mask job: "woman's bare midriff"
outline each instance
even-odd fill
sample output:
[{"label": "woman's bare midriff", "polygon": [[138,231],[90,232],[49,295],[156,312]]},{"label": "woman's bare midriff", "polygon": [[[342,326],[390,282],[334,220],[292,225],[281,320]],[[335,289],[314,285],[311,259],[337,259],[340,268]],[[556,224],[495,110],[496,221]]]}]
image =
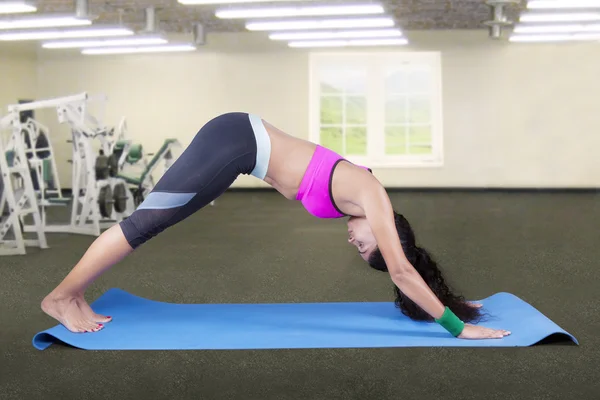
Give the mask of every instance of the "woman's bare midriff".
[{"label": "woman's bare midriff", "polygon": [[270,185],[285,197],[291,200],[295,200],[302,179],[314,152],[316,148],[315,144],[298,138],[284,132],[263,120],[264,125],[269,135],[271,142],[271,154],[267,174],[264,181]]}]

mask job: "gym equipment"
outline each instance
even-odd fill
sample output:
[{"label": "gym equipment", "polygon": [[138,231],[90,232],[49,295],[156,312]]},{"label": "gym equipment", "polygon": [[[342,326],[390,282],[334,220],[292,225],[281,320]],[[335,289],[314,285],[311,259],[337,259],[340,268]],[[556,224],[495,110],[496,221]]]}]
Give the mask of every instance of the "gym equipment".
[{"label": "gym equipment", "polygon": [[[31,117],[23,118],[24,115],[32,110],[20,113],[20,117],[18,121],[13,119],[13,133],[6,147],[6,151],[13,151],[18,147],[23,147],[30,166],[33,184],[36,193],[39,197],[39,203],[48,206],[52,200],[52,204],[65,204],[68,200],[63,196],[53,149],[50,141],[48,128],[43,125]],[[16,133],[20,130],[20,134]]]},{"label": "gym equipment", "polygon": [[123,213],[127,211],[128,206],[128,202],[130,194],[127,189],[124,183],[118,183],[114,185],[112,198],[114,203],[114,208],[117,213]]},{"label": "gym equipment", "polygon": [[[58,107],[59,121],[68,123],[71,127],[73,144],[73,193],[80,193],[81,210],[72,209],[71,222],[66,230],[72,232],[97,236],[105,229],[120,221],[134,211],[133,195],[126,191],[117,191],[119,197],[114,197],[115,187],[126,185],[121,178],[111,176],[109,157],[105,154],[111,154],[114,144],[108,138],[114,131],[101,126],[94,126],[86,122],[85,102],[77,107],[68,104]],[[93,139],[99,139],[101,143],[101,148],[98,155],[94,154]],[[113,205],[118,203],[117,208]]]},{"label": "gym equipment", "polygon": [[98,156],[97,156],[94,169],[95,169],[95,180],[102,180],[106,179],[110,176],[109,157],[108,158],[101,149]]},{"label": "gym equipment", "polygon": [[[43,221],[43,228],[45,232],[64,232],[99,236],[102,230],[111,226],[120,221],[133,211],[135,207],[132,194],[121,190],[117,198],[113,196],[115,185],[125,185],[123,179],[110,176],[108,159],[105,154],[111,154],[114,141],[110,138],[115,136],[115,129],[109,129],[88,113],[87,108],[90,100],[86,92],[77,95],[32,102],[23,104],[9,106],[9,112],[15,114],[29,110],[45,108],[56,108],[59,123],[66,123],[71,128],[73,153],[72,166],[72,199],[70,199],[71,214],[69,224],[48,225],[46,221],[46,207],[55,204],[51,203],[40,204]],[[100,152],[97,156],[94,148],[95,140],[100,140]],[[116,134],[118,140],[122,137],[122,131],[120,126]],[[32,227],[24,226],[25,231],[30,231]],[[119,201],[118,208],[112,205]]]},{"label": "gym equipment", "polygon": [[69,332],[63,325],[57,325],[35,335],[32,342],[35,348],[42,350],[59,341],[78,348],[92,350],[162,350],[330,348],[415,347],[514,347],[531,346],[552,335],[559,336],[567,341],[578,344],[578,340],[523,300],[509,293],[499,293],[480,301],[492,316],[485,326],[510,330],[512,334],[501,339],[468,340],[455,338],[436,323],[416,322],[401,314],[392,302],[248,304],[173,304],[154,301],[135,296],[120,289],[112,288],[91,305],[97,313],[111,316],[112,320],[99,332],[82,334]]},{"label": "gym equipment", "polygon": [[108,154],[109,176],[113,177],[117,176],[122,169],[127,160],[129,149],[131,145],[131,140],[127,139],[127,125],[125,117],[122,117],[117,127],[118,128],[111,128],[108,132],[108,136],[112,137],[114,140],[105,142],[106,154]]},{"label": "gym equipment", "polygon": [[[38,206],[37,199],[32,182],[29,161],[23,147],[19,147],[6,152],[3,141],[0,135],[0,173],[2,177],[2,189],[0,193],[0,255],[21,255],[26,254],[26,247],[38,247],[42,249],[49,248],[42,225],[42,220]],[[15,140],[15,136],[20,134],[18,115],[12,114],[0,119],[0,130],[12,127],[13,133],[10,140]],[[22,226],[22,220],[29,215],[33,217],[32,231],[38,236],[34,239],[29,239],[24,237]]]},{"label": "gym equipment", "polygon": [[[142,161],[144,166],[142,170],[138,175],[128,174],[123,167],[118,168],[120,172],[117,176],[122,179],[130,185],[130,189],[134,195],[135,206],[137,207],[147,196],[151,192],[155,185],[153,176],[161,161],[164,161],[162,172],[164,174],[175,161],[182,150],[182,145],[177,139],[171,138],[165,140],[159,150],[155,153],[146,154],[153,157],[146,163],[144,156],[142,144],[130,144],[125,159],[126,164],[135,164]],[[212,201],[209,205],[214,205],[216,201]]]},{"label": "gym equipment", "polygon": [[105,218],[109,218],[113,211],[113,205],[114,201],[111,187],[107,185],[101,188],[99,192],[98,199],[98,203],[101,216]]},{"label": "gym equipment", "polygon": [[[161,160],[164,160],[163,174],[170,167],[176,158],[172,153],[177,150],[181,151],[182,146],[177,139],[166,139],[159,150],[155,153],[150,161],[145,164],[143,169],[139,175],[130,175],[125,172],[121,172],[117,176],[129,184],[136,197],[136,200],[143,200],[151,191],[155,184],[153,175]],[[135,164],[144,158],[142,146],[139,144],[131,144],[128,150],[126,158],[126,163],[131,164]],[[140,204],[136,202],[136,207]]]},{"label": "gym equipment", "polygon": [[127,189],[123,183],[114,184],[114,189],[109,185],[101,187],[98,196],[98,204],[101,216],[105,218],[110,218],[113,214],[113,210],[117,213],[124,213],[127,209],[129,204],[128,203],[131,194],[127,192]]}]

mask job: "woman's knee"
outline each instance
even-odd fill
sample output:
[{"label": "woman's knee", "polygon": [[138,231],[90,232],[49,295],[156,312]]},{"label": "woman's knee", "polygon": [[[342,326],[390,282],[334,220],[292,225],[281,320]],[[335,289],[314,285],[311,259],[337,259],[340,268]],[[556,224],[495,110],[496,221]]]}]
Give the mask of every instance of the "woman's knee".
[{"label": "woman's knee", "polygon": [[143,210],[136,210],[127,218],[119,223],[125,237],[130,246],[134,249],[145,243],[163,231],[168,225],[157,215],[153,216]]}]

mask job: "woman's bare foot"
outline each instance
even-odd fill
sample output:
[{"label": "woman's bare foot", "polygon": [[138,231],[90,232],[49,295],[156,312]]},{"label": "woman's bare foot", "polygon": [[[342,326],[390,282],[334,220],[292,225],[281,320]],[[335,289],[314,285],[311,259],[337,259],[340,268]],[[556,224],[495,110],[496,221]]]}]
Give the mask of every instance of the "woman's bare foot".
[{"label": "woman's bare foot", "polygon": [[85,302],[82,297],[56,295],[51,293],[41,302],[41,307],[44,312],[55,319],[71,332],[95,332],[102,329],[103,325],[94,321],[94,318],[90,318],[80,306],[82,299],[84,304]]}]

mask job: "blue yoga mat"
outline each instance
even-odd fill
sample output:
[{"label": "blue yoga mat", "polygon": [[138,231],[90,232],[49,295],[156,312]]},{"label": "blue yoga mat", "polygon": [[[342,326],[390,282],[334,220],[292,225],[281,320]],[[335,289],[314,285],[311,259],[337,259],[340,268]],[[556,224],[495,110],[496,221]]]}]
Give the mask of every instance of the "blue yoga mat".
[{"label": "blue yoga mat", "polygon": [[135,296],[119,289],[110,289],[91,305],[96,312],[113,317],[113,321],[106,324],[103,330],[93,333],[72,333],[60,324],[35,335],[32,345],[42,351],[58,341],[77,348],[92,350],[179,350],[202,349],[260,349],[406,347],[501,347],[530,346],[556,333],[578,344],[575,338],[526,302],[509,293],[499,293],[480,301],[490,315],[484,326],[509,330],[513,334],[502,339],[468,340],[454,338],[436,323],[416,322],[402,315],[392,302],[287,303],[283,304],[174,304],[154,301]]}]

